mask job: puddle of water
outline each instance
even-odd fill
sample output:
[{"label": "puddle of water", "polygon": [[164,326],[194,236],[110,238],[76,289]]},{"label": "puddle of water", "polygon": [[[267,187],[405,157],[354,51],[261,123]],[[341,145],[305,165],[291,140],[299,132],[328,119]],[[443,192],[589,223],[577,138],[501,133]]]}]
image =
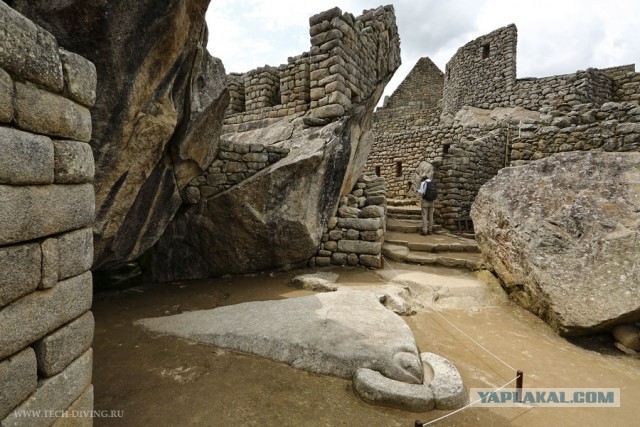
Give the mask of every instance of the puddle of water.
[{"label": "puddle of water", "polygon": [[[204,281],[188,281],[142,287],[143,292],[96,295],[94,306],[96,325],[94,348],[95,410],[125,410],[124,419],[95,418],[96,425],[250,425],[273,426],[323,425],[412,426],[417,418],[426,422],[449,412],[441,411],[418,414],[368,405],[355,397],[349,381],[307,373],[269,360],[168,337],[154,336],[131,324],[138,319],[249,301],[289,298],[308,295],[313,292],[291,289],[288,282],[303,271]],[[470,408],[437,425],[524,425],[633,425],[637,419],[637,403],[640,399],[640,360],[625,356],[604,355],[578,347],[557,336],[538,318],[511,304],[488,308],[444,310],[441,314],[510,365],[525,372],[525,387],[621,387],[621,408]],[[514,372],[471,342],[433,312],[419,311],[416,315],[406,318],[420,348],[446,357],[456,365],[468,387],[492,387],[503,384],[515,376]],[[338,284],[354,286],[386,283],[380,277],[368,270],[337,268]],[[466,274],[447,269],[411,266],[405,270],[432,275],[442,273],[445,280],[466,280]]]}]

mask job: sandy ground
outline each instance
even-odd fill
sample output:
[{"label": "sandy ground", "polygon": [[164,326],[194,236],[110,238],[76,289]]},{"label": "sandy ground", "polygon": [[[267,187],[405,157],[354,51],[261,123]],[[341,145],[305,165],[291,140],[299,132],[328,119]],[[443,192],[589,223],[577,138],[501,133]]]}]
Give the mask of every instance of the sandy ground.
[{"label": "sandy ground", "polygon": [[[309,270],[213,280],[150,284],[126,290],[97,293],[93,308],[96,320],[94,365],[95,410],[124,410],[123,418],[95,418],[95,426],[173,426],[192,425],[215,426],[413,426],[416,420],[428,422],[448,413],[438,410],[419,414],[368,405],[353,393],[350,381],[303,372],[269,360],[170,337],[154,336],[133,325],[135,320],[249,301],[288,298],[310,294],[306,291],[294,290],[287,285],[293,277]],[[513,408],[469,408],[435,424],[440,426],[499,425],[545,426],[629,426],[638,425],[638,403],[640,399],[640,359],[620,354],[605,337],[582,340],[576,345],[556,336],[549,327],[533,315],[510,303],[480,308],[469,307],[440,310],[440,314],[511,366],[525,372],[525,387],[608,387],[621,389],[621,408],[539,408],[528,406]],[[430,309],[419,309],[416,315],[404,318],[413,330],[420,350],[434,352],[451,360],[459,370],[467,387],[498,387],[516,376],[514,371],[480,348]],[[335,268],[340,277],[337,283],[354,286],[386,283],[378,275],[368,270]],[[391,263],[392,268],[439,276],[445,281],[461,275],[457,271],[436,267],[412,267]]]}]

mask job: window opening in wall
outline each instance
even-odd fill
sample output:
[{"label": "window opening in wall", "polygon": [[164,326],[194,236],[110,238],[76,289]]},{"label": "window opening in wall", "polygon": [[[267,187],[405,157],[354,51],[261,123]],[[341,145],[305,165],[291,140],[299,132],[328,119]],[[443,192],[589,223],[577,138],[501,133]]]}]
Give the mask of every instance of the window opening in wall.
[{"label": "window opening in wall", "polygon": [[381,167],[379,166],[375,166],[375,172],[376,176],[380,177],[381,175]]},{"label": "window opening in wall", "polygon": [[484,58],[488,58],[490,53],[490,44],[487,43],[482,46],[482,57]]},{"label": "window opening in wall", "polygon": [[397,163],[396,161],[396,177],[401,177],[402,175],[402,162],[398,161]]},{"label": "window opening in wall", "polygon": [[451,68],[449,67],[446,71],[446,75],[447,79],[450,79]]},{"label": "window opening in wall", "polygon": [[450,145],[448,144],[444,144],[443,147],[443,155],[447,155],[448,154]]},{"label": "window opening in wall", "polygon": [[274,105],[278,105],[282,104],[280,82],[278,81],[275,86],[275,91],[273,101]]}]

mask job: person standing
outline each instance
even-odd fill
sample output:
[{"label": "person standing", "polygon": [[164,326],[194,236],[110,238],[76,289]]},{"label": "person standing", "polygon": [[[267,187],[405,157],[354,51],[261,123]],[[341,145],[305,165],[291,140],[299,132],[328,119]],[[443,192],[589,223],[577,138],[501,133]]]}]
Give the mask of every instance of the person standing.
[{"label": "person standing", "polygon": [[435,183],[433,180],[434,170],[432,165],[428,165],[430,166],[422,177],[418,193],[421,198],[421,210],[422,222],[421,235],[427,235],[432,233],[433,229],[433,220],[435,200],[437,197],[437,192]]}]

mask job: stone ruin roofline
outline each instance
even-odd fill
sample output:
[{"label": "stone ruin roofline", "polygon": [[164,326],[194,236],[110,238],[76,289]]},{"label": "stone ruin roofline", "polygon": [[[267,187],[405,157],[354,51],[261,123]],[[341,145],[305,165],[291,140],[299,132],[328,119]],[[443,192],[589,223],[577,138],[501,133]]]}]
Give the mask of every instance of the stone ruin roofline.
[{"label": "stone ruin roofline", "polygon": [[224,123],[230,131],[245,131],[251,122],[263,124],[265,120],[271,121],[311,110],[313,116],[328,122],[339,118],[351,109],[354,104],[358,104],[370,97],[379,82],[377,76],[385,74],[380,70],[379,45],[383,38],[397,33],[393,6],[389,5],[363,11],[358,18],[347,12],[343,13],[338,7],[317,14],[309,18],[310,30],[310,50],[299,55],[288,58],[287,63],[276,66],[265,65],[243,73],[233,72],[227,75],[231,99]]}]

